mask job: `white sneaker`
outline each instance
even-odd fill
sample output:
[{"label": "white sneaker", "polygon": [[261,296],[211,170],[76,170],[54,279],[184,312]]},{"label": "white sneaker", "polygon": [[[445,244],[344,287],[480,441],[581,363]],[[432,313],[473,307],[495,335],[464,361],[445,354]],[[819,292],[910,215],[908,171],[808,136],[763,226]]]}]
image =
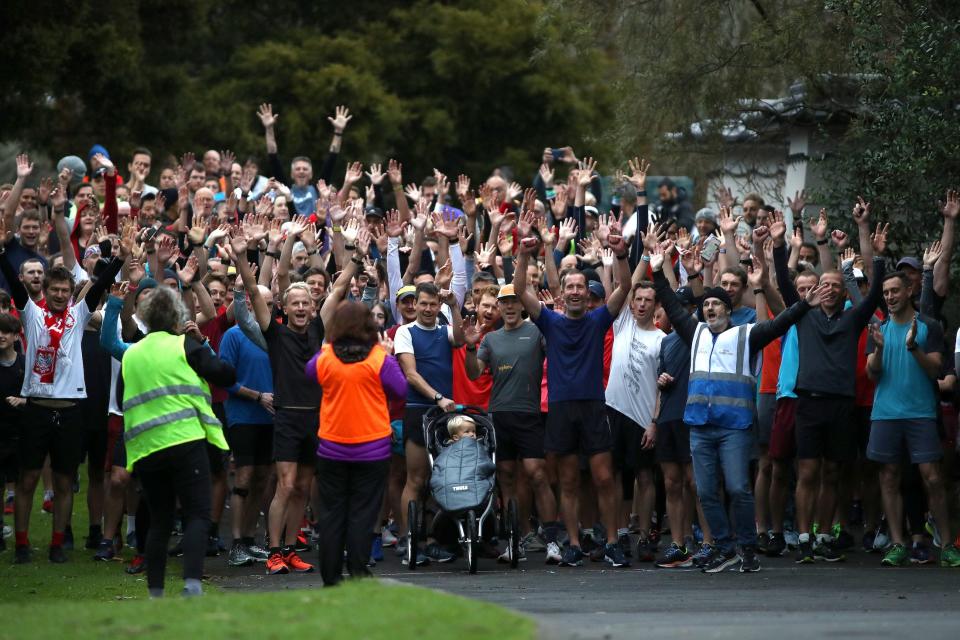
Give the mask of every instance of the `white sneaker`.
[{"label": "white sneaker", "polygon": [[395,546],[398,542],[398,537],[393,534],[388,527],[382,527],[382,547],[388,547]]},{"label": "white sneaker", "polygon": [[880,532],[875,535],[873,548],[876,550],[884,550],[890,543],[890,538],[886,533]]},{"label": "white sneaker", "polygon": [[558,564],[561,562],[562,558],[561,550],[557,542],[549,542],[546,546],[546,564]]},{"label": "white sneaker", "polygon": [[8,538],[12,536],[13,534],[13,529],[12,527],[8,525],[4,525],[3,528],[2,532],[3,538]]}]

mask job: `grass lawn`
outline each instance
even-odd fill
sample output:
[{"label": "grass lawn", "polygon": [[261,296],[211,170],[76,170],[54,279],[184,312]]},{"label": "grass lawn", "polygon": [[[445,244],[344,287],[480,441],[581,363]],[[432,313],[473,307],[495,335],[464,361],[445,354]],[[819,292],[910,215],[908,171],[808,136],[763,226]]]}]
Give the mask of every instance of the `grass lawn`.
[{"label": "grass lawn", "polygon": [[330,589],[234,594],[212,593],[193,599],[173,597],[153,601],[148,600],[101,602],[69,600],[51,607],[49,602],[0,605],[0,618],[6,621],[0,633],[0,638],[69,638],[73,639],[132,638],[276,638],[316,637],[325,639],[386,638],[393,640],[410,639],[495,638],[499,640],[529,639],[535,636],[535,624],[530,620],[496,606],[409,586],[382,584],[371,579]]}]

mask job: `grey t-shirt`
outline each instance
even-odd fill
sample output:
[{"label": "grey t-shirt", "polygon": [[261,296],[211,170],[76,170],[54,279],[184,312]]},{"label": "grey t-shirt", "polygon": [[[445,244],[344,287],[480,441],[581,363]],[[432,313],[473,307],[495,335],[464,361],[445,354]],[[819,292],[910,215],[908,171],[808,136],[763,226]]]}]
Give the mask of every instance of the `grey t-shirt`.
[{"label": "grey t-shirt", "polygon": [[545,356],[543,338],[539,329],[531,322],[525,322],[519,327],[509,331],[505,328],[486,334],[478,349],[478,359],[488,366],[493,378],[493,384],[488,411],[508,411],[528,413],[539,413],[544,360]]}]

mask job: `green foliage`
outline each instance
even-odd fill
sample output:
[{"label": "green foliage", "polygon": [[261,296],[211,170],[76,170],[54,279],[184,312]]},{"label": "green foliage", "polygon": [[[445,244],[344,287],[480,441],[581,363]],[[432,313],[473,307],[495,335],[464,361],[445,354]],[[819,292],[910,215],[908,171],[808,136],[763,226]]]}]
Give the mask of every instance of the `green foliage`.
[{"label": "green foliage", "polygon": [[[467,171],[479,178],[493,166],[509,162],[521,177],[532,175],[543,147],[570,145],[582,149],[611,118],[613,101],[610,59],[602,50],[585,52],[548,41],[537,26],[544,5],[534,0],[471,0],[455,3],[427,0],[410,3],[364,2],[361,13],[352,5],[340,2],[176,0],[160,3],[144,0],[70,4],[16,0],[6,5],[5,46],[0,61],[6,71],[0,83],[0,139],[16,139],[55,158],[71,152],[83,156],[95,141],[124,158],[134,146],[146,145],[157,155],[229,147],[240,156],[263,153],[263,134],[254,112],[259,102],[271,102],[280,116],[277,132],[282,157],[304,154],[320,160],[331,137],[327,117],[338,103],[348,105],[354,114],[342,151],[345,159],[401,159],[408,180],[426,176],[435,166],[446,171]],[[604,149],[591,144],[590,153],[602,156]]]},{"label": "green foliage", "polygon": [[828,174],[845,178],[830,183],[829,200],[848,206],[859,193],[871,203],[877,217],[890,222],[895,254],[920,254],[922,245],[940,234],[941,222],[937,204],[948,187],[956,186],[960,167],[957,138],[960,133],[960,91],[955,70],[960,68],[960,6],[953,2],[909,3],[886,0],[861,0],[852,3],[836,2],[854,32],[849,52],[856,65],[864,111],[849,131],[837,155],[828,159],[824,167]]}]

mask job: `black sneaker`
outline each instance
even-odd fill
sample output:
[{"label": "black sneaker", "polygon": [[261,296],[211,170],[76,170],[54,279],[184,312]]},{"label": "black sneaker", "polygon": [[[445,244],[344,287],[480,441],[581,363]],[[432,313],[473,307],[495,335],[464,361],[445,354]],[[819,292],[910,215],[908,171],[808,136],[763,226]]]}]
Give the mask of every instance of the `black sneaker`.
[{"label": "black sneaker", "polygon": [[602,544],[595,547],[587,554],[591,562],[602,562],[605,560],[606,550],[606,544]]},{"label": "black sneaker", "polygon": [[770,537],[766,531],[757,533],[757,540],[756,549],[758,553],[766,555],[771,535]]},{"label": "black sneaker", "polygon": [[767,543],[767,547],[765,553],[766,557],[778,557],[783,555],[787,547],[783,533],[774,532],[770,536]]},{"label": "black sneaker", "polygon": [[707,573],[718,573],[729,570],[737,565],[740,561],[740,557],[733,548],[729,551],[725,552],[718,550],[711,560],[702,567],[702,572]]},{"label": "black sneaker", "polygon": [[596,549],[599,547],[602,552],[603,546],[596,541],[592,532],[583,532],[580,536],[580,548],[583,553],[589,555]]},{"label": "black sneaker", "polygon": [[875,551],[874,546],[875,536],[875,532],[871,530],[864,533],[862,540],[862,548],[864,552],[868,553],[872,553]]},{"label": "black sneaker", "polygon": [[846,530],[842,528],[836,537],[833,546],[834,549],[838,551],[843,551],[851,549],[855,546],[855,538]]},{"label": "black sneaker", "polygon": [[564,566],[575,567],[582,566],[584,555],[580,547],[576,546],[567,546],[565,549],[559,566]]},{"label": "black sneaker", "polygon": [[[220,541],[218,536],[208,536],[208,540],[206,550],[206,557],[216,557],[220,555]],[[181,553],[182,556],[182,550]]]},{"label": "black sneaker", "polygon": [[101,527],[90,527],[88,535],[85,540],[85,548],[89,550],[94,550],[98,549],[103,538]]},{"label": "black sneaker", "polygon": [[752,572],[758,572],[760,569],[760,563],[757,554],[757,549],[751,546],[744,546],[741,550],[741,561],[739,570],[741,573]]},{"label": "black sneaker", "polygon": [[798,564],[809,564],[815,562],[812,543],[808,541],[806,542],[800,542],[796,553],[795,562]]},{"label": "black sneaker", "polygon": [[620,535],[618,539],[618,543],[621,549],[626,557],[632,557],[632,544],[628,532]]},{"label": "black sneaker", "polygon": [[51,546],[49,549],[49,553],[48,558],[51,563],[64,563],[68,560],[64,550],[64,546]]},{"label": "black sneaker", "polygon": [[624,554],[622,547],[619,543],[608,543],[605,546],[603,559],[613,568],[629,567],[630,565]]},{"label": "black sneaker", "polygon": [[816,544],[813,548],[814,559],[817,560],[829,562],[839,562],[845,560],[845,555],[835,549],[832,542],[823,541]]},{"label": "black sneaker", "polygon": [[14,564],[26,564],[31,562],[31,551],[29,546],[25,545],[17,545],[15,548]]},{"label": "black sneaker", "polygon": [[644,538],[640,538],[637,543],[635,557],[637,562],[655,562],[655,551],[656,547],[654,543]]},{"label": "black sneaker", "polygon": [[64,531],[64,538],[62,546],[64,550],[74,550],[74,538],[71,526],[67,526]]}]

